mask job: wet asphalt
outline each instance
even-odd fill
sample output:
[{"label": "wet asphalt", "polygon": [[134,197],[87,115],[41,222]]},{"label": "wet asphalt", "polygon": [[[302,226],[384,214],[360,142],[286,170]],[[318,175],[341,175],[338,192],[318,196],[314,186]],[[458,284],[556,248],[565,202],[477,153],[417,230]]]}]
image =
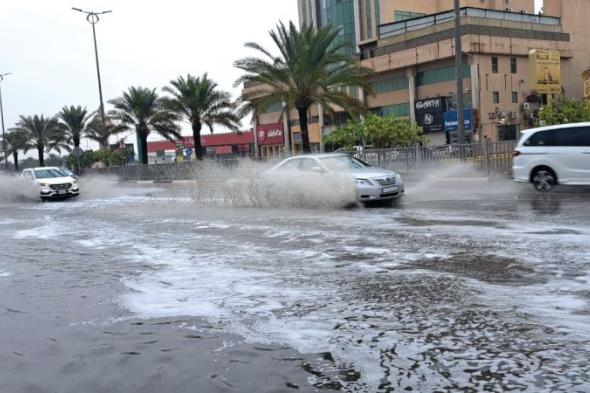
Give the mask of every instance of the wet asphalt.
[{"label": "wet asphalt", "polygon": [[286,392],[297,391],[390,392],[405,391],[428,392],[590,392],[590,190],[565,188],[551,194],[539,194],[501,178],[493,181],[455,179],[454,183],[431,181],[408,186],[408,194],[393,207],[329,209],[232,206],[217,195],[208,200],[191,185],[153,185],[141,187],[109,183],[87,184],[90,192],[76,200],[48,203],[25,201],[0,201],[0,392]]}]

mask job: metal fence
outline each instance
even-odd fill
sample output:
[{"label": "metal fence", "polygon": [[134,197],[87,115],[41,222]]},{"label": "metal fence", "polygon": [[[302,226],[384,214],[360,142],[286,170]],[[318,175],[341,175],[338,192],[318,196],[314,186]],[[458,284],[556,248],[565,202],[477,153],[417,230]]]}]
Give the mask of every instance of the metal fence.
[{"label": "metal fence", "polygon": [[[443,12],[391,23],[378,26],[379,39],[383,39],[396,36],[454,20],[455,16],[455,11],[447,11]],[[530,24],[537,24],[555,26],[559,26],[561,22],[559,18],[547,16],[529,14],[518,12],[491,10],[468,7],[463,7],[461,10],[461,16],[473,17],[485,19],[491,19],[503,21],[520,22]]]},{"label": "metal fence", "polygon": [[[426,146],[386,149],[363,149],[355,151],[353,155],[373,165],[394,171],[408,177],[418,178],[437,169],[442,169],[460,164],[463,168],[482,175],[509,174],[512,166],[512,153],[516,145],[515,141],[507,142],[494,142],[467,144],[461,145]],[[240,158],[211,159],[178,163],[166,163],[143,165],[121,166],[93,169],[88,170],[87,174],[95,174],[116,176],[122,180],[153,180],[157,181],[178,180],[190,180],[206,177],[225,176],[245,163],[259,165],[259,169],[274,164],[279,158],[266,160],[238,157]],[[223,173],[219,173],[219,169],[223,169]]]},{"label": "metal fence", "polygon": [[419,176],[425,172],[429,172],[433,170],[460,164],[467,169],[483,174],[510,174],[512,166],[512,154],[516,144],[516,140],[506,142],[488,142],[458,145],[430,146],[423,146],[389,149],[366,149],[355,152],[355,156],[364,160],[372,165],[392,170],[401,174]]}]

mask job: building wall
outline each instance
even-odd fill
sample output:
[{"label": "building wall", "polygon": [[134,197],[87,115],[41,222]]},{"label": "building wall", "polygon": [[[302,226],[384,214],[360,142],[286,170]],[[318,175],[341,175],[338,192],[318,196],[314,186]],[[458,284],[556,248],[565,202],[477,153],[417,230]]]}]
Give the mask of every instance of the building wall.
[{"label": "building wall", "polygon": [[580,99],[583,98],[582,70],[587,69],[590,65],[590,31],[588,19],[590,15],[590,1],[586,0],[545,0],[543,9],[545,15],[560,17],[562,22],[563,30],[570,34],[570,46],[574,56],[570,59],[562,60],[562,85],[567,96]]}]

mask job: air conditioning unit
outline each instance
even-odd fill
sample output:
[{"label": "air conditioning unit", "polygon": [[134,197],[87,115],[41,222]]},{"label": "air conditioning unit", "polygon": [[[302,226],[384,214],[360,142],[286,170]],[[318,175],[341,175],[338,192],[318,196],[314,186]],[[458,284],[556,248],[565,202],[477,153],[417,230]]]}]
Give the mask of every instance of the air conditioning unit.
[{"label": "air conditioning unit", "polygon": [[530,103],[526,102],[524,103],[523,104],[523,110],[527,111],[530,110]]}]

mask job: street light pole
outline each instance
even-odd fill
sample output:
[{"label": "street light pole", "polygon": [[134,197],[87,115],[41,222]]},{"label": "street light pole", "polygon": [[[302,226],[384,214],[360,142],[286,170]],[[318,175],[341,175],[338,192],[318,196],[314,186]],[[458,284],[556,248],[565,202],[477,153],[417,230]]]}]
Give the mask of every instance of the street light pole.
[{"label": "street light pole", "polygon": [[454,0],[455,20],[455,59],[456,77],[457,93],[456,91],[457,99],[457,128],[458,144],[465,144],[464,113],[464,104],[463,81],[464,77],[461,35],[461,21],[460,0]]},{"label": "street light pole", "polygon": [[1,89],[1,82],[4,81],[4,77],[9,75],[12,73],[3,73],[5,74],[0,74],[0,115],[2,131],[3,147],[4,158],[6,171],[8,171],[8,160],[7,143],[5,135],[5,128],[3,112],[3,107]]},{"label": "street light pole", "polygon": [[100,109],[101,121],[103,129],[106,129],[106,125],[104,109],[103,97],[98,55],[96,35],[95,29],[95,25],[99,20],[99,15],[110,13],[112,12],[111,10],[99,12],[87,11],[77,8],[72,7],[73,10],[83,13],[87,15],[86,19],[92,26],[92,27],[95,55],[96,66],[98,82],[100,105]]}]

